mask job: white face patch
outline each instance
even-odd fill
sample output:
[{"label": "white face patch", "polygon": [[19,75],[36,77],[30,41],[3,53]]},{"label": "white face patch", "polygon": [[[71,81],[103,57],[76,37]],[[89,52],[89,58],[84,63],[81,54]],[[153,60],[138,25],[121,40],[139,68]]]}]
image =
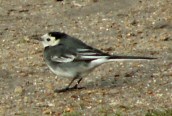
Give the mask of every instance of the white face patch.
[{"label": "white face patch", "polygon": [[48,33],[42,36],[41,37],[43,46],[45,47],[49,46],[53,46],[58,45],[60,40],[55,38],[55,37],[50,36]]}]

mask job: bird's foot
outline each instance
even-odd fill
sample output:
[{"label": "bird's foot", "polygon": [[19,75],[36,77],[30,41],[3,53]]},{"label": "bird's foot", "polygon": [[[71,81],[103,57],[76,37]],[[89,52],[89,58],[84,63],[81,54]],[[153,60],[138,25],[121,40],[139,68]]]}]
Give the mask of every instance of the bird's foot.
[{"label": "bird's foot", "polygon": [[76,90],[80,89],[84,89],[86,87],[78,87],[77,83],[76,85],[70,88],[68,87],[58,90],[59,89],[54,90],[55,93],[62,93],[63,92]]},{"label": "bird's foot", "polygon": [[70,89],[74,90],[79,89],[85,89],[85,87],[78,87],[78,84],[76,84],[76,85],[68,89]]},{"label": "bird's foot", "polygon": [[54,92],[57,93],[65,92],[69,90],[69,88],[64,88],[62,89],[55,89]]}]

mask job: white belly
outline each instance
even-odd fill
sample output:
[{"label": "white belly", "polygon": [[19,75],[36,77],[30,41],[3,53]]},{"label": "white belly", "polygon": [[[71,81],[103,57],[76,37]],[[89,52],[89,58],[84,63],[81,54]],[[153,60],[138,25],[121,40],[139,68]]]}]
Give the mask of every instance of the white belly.
[{"label": "white belly", "polygon": [[75,77],[76,73],[72,71],[65,71],[58,67],[57,66],[54,70],[53,68],[49,66],[50,70],[58,76],[63,76],[64,77],[71,78]]}]

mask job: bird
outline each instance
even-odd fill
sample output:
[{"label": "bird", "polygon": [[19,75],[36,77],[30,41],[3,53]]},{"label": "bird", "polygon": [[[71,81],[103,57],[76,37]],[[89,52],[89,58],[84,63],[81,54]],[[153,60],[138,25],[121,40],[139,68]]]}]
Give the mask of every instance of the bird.
[{"label": "bird", "polygon": [[[61,76],[65,78],[71,79],[70,83],[65,88],[59,89],[55,89],[54,92],[59,92],[57,93],[64,92],[70,90],[76,89],[80,89],[82,87],[78,87],[78,86],[82,79],[94,69],[102,64],[113,61],[138,60],[150,60],[157,59],[152,57],[136,56],[127,56],[115,55],[111,55],[93,47],[88,45],[79,39],[75,37],[69,35],[63,32],[53,31],[45,34],[39,37],[39,39],[41,42],[44,48],[43,55],[45,61],[50,70],[58,76]],[[77,83],[73,86],[71,88],[72,83],[77,79]]]}]

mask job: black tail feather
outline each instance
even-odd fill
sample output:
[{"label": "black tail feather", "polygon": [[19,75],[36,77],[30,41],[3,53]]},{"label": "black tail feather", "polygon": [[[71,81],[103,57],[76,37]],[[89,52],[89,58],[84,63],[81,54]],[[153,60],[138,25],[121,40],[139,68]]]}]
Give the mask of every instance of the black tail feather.
[{"label": "black tail feather", "polygon": [[115,56],[111,56],[107,59],[144,59],[147,60],[145,59],[150,60],[156,59],[158,58],[151,57],[137,56],[117,56],[113,55]]}]

